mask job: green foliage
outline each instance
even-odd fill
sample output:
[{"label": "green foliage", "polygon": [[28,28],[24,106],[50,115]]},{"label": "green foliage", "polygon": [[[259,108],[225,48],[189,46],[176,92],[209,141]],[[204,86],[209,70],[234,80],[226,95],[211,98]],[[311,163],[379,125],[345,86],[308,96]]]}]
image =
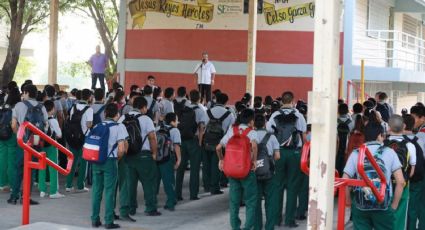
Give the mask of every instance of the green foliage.
[{"label": "green foliage", "polygon": [[75,77],[90,76],[90,70],[91,70],[88,64],[84,62],[69,62],[67,63],[61,63],[59,68],[58,70],[60,75]]},{"label": "green foliage", "polygon": [[33,75],[33,71],[35,67],[36,62],[31,58],[30,58],[22,56],[19,59],[19,61],[16,70],[13,80],[17,82],[19,86],[20,85],[23,84],[26,79],[31,79],[31,78]]}]

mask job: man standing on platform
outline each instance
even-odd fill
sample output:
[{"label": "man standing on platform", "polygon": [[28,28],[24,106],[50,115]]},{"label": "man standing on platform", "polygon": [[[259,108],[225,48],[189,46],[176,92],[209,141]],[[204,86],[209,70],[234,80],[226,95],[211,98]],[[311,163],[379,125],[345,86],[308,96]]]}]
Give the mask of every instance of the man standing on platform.
[{"label": "man standing on platform", "polygon": [[195,77],[197,78],[197,82],[201,96],[201,103],[205,103],[206,105],[210,100],[211,102],[211,88],[214,84],[214,81],[216,70],[214,66],[208,59],[208,54],[207,52],[203,52],[202,57],[203,55],[202,62],[196,66],[194,73]]},{"label": "man standing on platform", "polygon": [[105,72],[107,67],[108,59],[106,55],[101,53],[100,51],[100,47],[98,44],[96,47],[96,53],[92,55],[90,59],[87,63],[88,64],[92,67],[92,84],[91,89],[96,89],[97,79],[99,79],[100,85],[104,92],[106,92],[105,89]]}]

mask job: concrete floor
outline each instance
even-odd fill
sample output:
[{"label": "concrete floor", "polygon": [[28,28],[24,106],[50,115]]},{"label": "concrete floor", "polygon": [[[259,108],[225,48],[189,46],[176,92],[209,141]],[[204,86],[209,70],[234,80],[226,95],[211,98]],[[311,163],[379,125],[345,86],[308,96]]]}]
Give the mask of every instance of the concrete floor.
[{"label": "concrete floor", "polygon": [[[168,229],[183,230],[219,230],[230,229],[228,210],[228,189],[224,189],[225,194],[217,196],[213,196],[201,192],[199,201],[188,201],[188,173],[185,177],[184,194],[185,200],[177,205],[175,213],[163,209],[165,198],[162,189],[158,198],[159,202],[158,206],[163,215],[158,217],[148,217],[143,214],[143,194],[140,186],[138,195],[139,207],[138,212],[135,217],[136,223],[116,221],[123,229],[164,230]],[[0,192],[0,229],[9,229],[14,228],[18,229],[51,230],[69,230],[73,229],[78,230],[91,227],[90,215],[91,211],[90,193],[67,193],[60,191],[67,196],[62,199],[53,200],[45,198],[39,198],[39,192],[35,188],[32,196],[34,199],[40,201],[40,205],[31,207],[30,221],[31,225],[24,227],[20,227],[22,212],[22,206],[18,204],[15,206],[7,204],[9,193]],[[306,221],[302,221],[297,229],[306,229]],[[243,224],[244,220],[245,208],[241,208],[240,215]],[[335,210],[334,217],[334,223],[336,220],[336,208]],[[276,227],[276,229],[283,229],[283,227]],[[100,215],[103,223],[103,214]],[[63,183],[61,183],[61,189],[63,189]],[[346,229],[352,229],[348,225]]]}]

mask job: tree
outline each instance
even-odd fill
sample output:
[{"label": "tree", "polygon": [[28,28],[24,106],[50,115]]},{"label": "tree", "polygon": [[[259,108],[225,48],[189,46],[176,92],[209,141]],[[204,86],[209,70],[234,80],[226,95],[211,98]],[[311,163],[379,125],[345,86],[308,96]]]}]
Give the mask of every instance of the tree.
[{"label": "tree", "polygon": [[18,65],[17,65],[13,80],[17,82],[19,86],[20,85],[23,84],[25,80],[30,79],[33,73],[34,68],[36,64],[34,60],[32,58],[22,57],[22,55],[19,59]]},{"label": "tree", "polygon": [[84,15],[93,19],[105,49],[105,53],[109,59],[109,66],[107,75],[112,76],[116,72],[117,68],[117,58],[118,54],[117,49],[115,45],[118,37],[118,31],[119,11],[118,7],[117,0],[75,0],[73,7],[84,14]]},{"label": "tree", "polygon": [[[10,29],[8,37],[9,42],[6,59],[4,63],[0,74],[1,80],[1,85],[5,85],[13,79],[19,59],[22,44],[26,36],[43,24],[50,13],[49,8],[50,0],[0,0],[0,18],[5,18],[7,23],[10,25]],[[64,10],[69,6],[70,0],[60,0],[59,10]]]}]

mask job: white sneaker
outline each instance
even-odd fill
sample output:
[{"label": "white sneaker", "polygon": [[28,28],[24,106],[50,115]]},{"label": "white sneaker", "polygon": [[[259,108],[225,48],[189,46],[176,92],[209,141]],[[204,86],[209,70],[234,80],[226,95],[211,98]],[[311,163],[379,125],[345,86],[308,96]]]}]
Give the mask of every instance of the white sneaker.
[{"label": "white sneaker", "polygon": [[77,188],[76,193],[83,193],[91,191],[87,188],[85,187],[82,189],[78,189]]},{"label": "white sneaker", "polygon": [[40,192],[40,197],[42,198],[46,197],[46,193],[44,192]]},{"label": "white sneaker", "polygon": [[63,198],[66,196],[58,192],[57,193],[49,196],[51,200],[52,199],[56,199]]},{"label": "white sneaker", "polygon": [[65,191],[67,192],[71,192],[75,189],[72,187],[70,188],[66,188]]}]

